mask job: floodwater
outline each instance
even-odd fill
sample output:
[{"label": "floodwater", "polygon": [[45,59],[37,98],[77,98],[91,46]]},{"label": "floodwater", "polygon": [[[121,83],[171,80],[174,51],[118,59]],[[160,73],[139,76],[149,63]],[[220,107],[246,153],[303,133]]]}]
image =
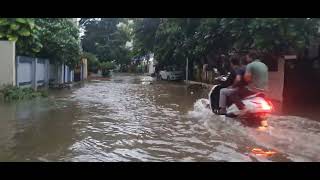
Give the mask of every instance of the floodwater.
[{"label": "floodwater", "polygon": [[92,81],[71,89],[60,90],[51,92],[49,98],[15,103],[0,103],[0,161],[122,161],[230,161],[234,162],[247,161],[320,161],[320,123],[312,120],[294,116],[284,116],[270,115],[269,120],[269,127],[264,129],[247,127],[235,120],[214,115],[204,107],[199,99],[207,97],[207,90],[197,90],[187,89],[182,83],[172,82],[157,82],[146,76],[120,74],[115,76],[109,81]]}]

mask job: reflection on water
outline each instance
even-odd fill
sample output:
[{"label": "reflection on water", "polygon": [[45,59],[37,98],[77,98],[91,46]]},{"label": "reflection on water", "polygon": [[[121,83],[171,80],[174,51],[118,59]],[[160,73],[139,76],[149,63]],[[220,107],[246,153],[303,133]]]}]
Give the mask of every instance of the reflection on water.
[{"label": "reflection on water", "polygon": [[206,97],[207,90],[189,90],[180,83],[155,82],[152,78],[143,76],[117,75],[109,81],[98,81],[90,82],[79,88],[55,92],[47,99],[8,104],[0,104],[0,161],[7,161],[319,161],[320,143],[320,123],[303,118],[286,116],[270,116],[269,121],[269,128],[248,128],[235,120],[214,115],[204,107],[201,98]]},{"label": "reflection on water", "polygon": [[65,146],[69,146],[72,141],[73,132],[72,123],[73,119],[77,116],[73,109],[62,102],[58,104],[47,100],[39,100],[35,101],[31,101],[12,104],[2,104],[0,107],[1,111],[0,132],[0,161],[25,161],[29,160],[33,161],[37,161],[41,159],[51,158],[58,160],[65,150]]}]

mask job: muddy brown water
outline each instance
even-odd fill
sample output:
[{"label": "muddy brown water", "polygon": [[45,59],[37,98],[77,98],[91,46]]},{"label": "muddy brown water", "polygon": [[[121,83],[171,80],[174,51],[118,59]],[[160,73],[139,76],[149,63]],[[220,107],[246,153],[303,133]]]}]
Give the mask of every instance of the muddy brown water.
[{"label": "muddy brown water", "polygon": [[[78,87],[50,92],[50,98],[12,103],[0,103],[0,161],[156,161],[230,161],[234,162],[243,161],[320,161],[320,123],[309,119],[295,116],[286,116],[270,115],[269,120],[269,127],[265,129],[247,127],[235,120],[213,115],[210,111],[204,108],[199,99],[207,97],[207,89],[189,89],[180,82],[156,82],[150,77],[139,75],[118,74],[113,76],[110,81],[90,81]],[[273,153],[260,153],[268,151]]]}]

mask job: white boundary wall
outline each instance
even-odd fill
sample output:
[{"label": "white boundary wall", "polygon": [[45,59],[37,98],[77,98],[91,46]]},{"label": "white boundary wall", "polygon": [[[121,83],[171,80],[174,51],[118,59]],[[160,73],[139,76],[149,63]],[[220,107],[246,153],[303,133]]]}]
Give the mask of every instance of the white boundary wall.
[{"label": "white boundary wall", "polygon": [[15,62],[15,42],[5,41],[0,41],[0,86],[5,85],[16,85],[16,81]]}]

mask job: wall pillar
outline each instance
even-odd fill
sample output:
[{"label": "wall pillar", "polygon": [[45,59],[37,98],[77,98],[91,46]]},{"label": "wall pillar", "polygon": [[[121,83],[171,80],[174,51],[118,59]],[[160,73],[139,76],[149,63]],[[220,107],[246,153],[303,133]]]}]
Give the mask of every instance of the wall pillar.
[{"label": "wall pillar", "polygon": [[0,70],[0,86],[5,85],[16,85],[16,71],[15,60],[16,56],[15,51],[15,42],[5,41],[0,41],[0,63],[1,61]]}]

